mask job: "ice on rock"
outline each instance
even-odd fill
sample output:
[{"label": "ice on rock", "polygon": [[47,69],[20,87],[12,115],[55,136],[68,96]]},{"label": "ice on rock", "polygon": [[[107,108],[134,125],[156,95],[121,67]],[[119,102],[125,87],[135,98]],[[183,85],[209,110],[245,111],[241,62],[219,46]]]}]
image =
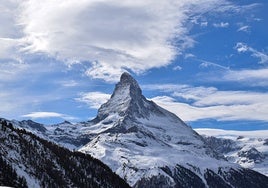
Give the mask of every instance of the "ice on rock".
[{"label": "ice on rock", "polygon": [[159,174],[169,181],[174,183],[175,179],[163,169],[169,169],[175,172],[179,165],[181,169],[191,169],[195,173],[202,178],[208,168],[216,172],[221,168],[225,169],[238,168],[238,165],[232,165],[204,144],[203,138],[182,121],[179,117],[157,105],[152,101],[147,100],[142,94],[142,92],[136,80],[129,73],[123,73],[119,81],[116,85],[113,93],[110,99],[100,107],[96,118],[91,122],[92,132],[96,134],[93,140],[79,150],[82,152],[88,153],[101,160],[112,168],[117,174],[126,179],[131,186],[138,185],[137,182],[142,182],[145,178],[149,179]]}]

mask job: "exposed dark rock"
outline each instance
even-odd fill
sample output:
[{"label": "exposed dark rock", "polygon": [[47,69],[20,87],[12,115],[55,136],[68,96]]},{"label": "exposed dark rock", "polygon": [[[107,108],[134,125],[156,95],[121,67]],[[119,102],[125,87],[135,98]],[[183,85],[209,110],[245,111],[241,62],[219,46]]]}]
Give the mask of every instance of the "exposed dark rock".
[{"label": "exposed dark rock", "polygon": [[265,157],[264,155],[255,148],[253,148],[255,147],[251,148],[248,150],[243,150],[238,152],[238,156],[241,157],[246,158],[246,160],[253,161],[256,163],[258,163],[262,161]]},{"label": "exposed dark rock", "polygon": [[235,141],[228,139],[217,138],[212,136],[208,137],[204,137],[206,144],[212,148],[214,150],[219,153],[224,154],[240,149],[236,144]]}]

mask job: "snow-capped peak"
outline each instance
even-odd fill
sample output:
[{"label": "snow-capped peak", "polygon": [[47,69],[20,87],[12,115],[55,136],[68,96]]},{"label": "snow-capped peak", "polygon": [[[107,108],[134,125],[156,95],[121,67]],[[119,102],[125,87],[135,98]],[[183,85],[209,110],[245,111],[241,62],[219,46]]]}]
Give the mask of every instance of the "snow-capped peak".
[{"label": "snow-capped peak", "polygon": [[[92,121],[75,124],[64,123],[56,126],[47,127],[47,131],[50,138],[63,145],[79,147],[77,150],[89,154],[105,163],[115,172],[127,181],[132,187],[223,187],[261,187],[268,184],[268,178],[254,171],[243,169],[237,165],[229,163],[224,157],[218,154],[206,143],[204,139],[182,121],[179,117],[157,105],[152,101],[147,100],[142,94],[142,92],[136,80],[127,73],[123,73],[110,99],[100,107],[97,117]],[[241,176],[246,177],[241,182]],[[251,153],[257,153],[254,149]],[[243,156],[248,153],[242,152]]]},{"label": "snow-capped peak", "polygon": [[117,93],[117,92],[123,89],[126,89],[130,92],[126,94],[130,95],[128,96],[135,98],[141,96],[142,94],[141,90],[137,82],[129,73],[126,72],[122,74],[120,78],[120,82],[116,85],[116,87],[112,96],[112,99]]},{"label": "snow-capped peak", "polygon": [[98,112],[97,118],[94,120],[100,121],[104,119],[108,116],[112,114],[113,114],[121,118],[121,119],[124,118],[132,116],[133,117],[139,117],[143,116],[147,114],[148,116],[147,110],[145,110],[147,107],[146,103],[148,103],[146,99],[142,94],[142,92],[136,80],[129,74],[125,72],[121,76],[120,81],[117,83],[113,93],[111,97],[106,103],[101,106]]},{"label": "snow-capped peak", "polygon": [[[219,167],[230,166],[223,158],[215,153],[205,145],[201,136],[200,136],[188,126],[178,117],[172,113],[160,107],[153,102],[148,100],[143,96],[140,88],[136,80],[127,73],[123,73],[121,77],[120,82],[116,84],[115,89],[110,99],[100,107],[97,117],[89,123],[87,127],[92,139],[88,144],[78,149],[82,152],[88,153],[108,164],[112,169],[127,180],[130,185],[134,185],[144,177],[150,177],[154,174],[161,174],[168,177],[167,173],[163,172],[162,168],[168,167],[172,169],[177,165],[181,165],[189,168],[196,168],[202,171],[199,175],[203,174],[206,168],[215,169]],[[202,160],[204,165],[199,164]]]}]

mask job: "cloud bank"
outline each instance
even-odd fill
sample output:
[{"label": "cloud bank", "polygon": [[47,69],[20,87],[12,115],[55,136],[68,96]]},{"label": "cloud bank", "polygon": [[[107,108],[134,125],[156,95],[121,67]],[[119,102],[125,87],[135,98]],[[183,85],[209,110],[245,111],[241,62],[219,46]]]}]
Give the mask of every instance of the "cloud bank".
[{"label": "cloud bank", "polygon": [[178,1],[174,0],[166,1],[142,0],[132,1],[128,0],[124,1],[114,0],[110,1],[84,0],[78,2],[74,0],[62,1],[58,0],[36,1],[38,0],[18,1],[13,0],[3,4],[1,14],[1,23],[8,23],[4,30],[0,32],[1,56],[9,56],[14,46],[19,53],[44,53],[57,58],[69,65],[76,63],[88,62],[92,63],[85,73],[90,77],[103,79],[109,81],[115,81],[123,71],[130,70],[136,73],[140,73],[152,68],[165,66],[171,63],[173,59],[185,49],[193,46],[195,42],[193,38],[189,35],[190,28],[186,27],[186,23],[193,17],[199,17],[209,11],[213,11],[224,12],[228,10],[235,10],[236,7],[224,0],[204,0],[200,1],[192,0],[184,0]]},{"label": "cloud bank", "polygon": [[144,89],[149,90],[157,90],[165,93],[161,96],[157,96],[152,98],[156,103],[174,113],[186,121],[195,121],[203,119],[208,119],[210,118],[224,121],[237,120],[255,120],[268,121],[268,114],[266,109],[268,108],[268,93],[253,92],[239,91],[221,91],[216,88],[212,87],[194,87],[187,85],[160,84],[156,85],[147,85],[143,86]]},{"label": "cloud bank", "polygon": [[76,98],[77,101],[85,103],[91,108],[96,109],[100,108],[100,106],[106,102],[110,98],[110,94],[108,94],[100,92],[88,92],[86,93],[81,93],[79,98]]},{"label": "cloud bank", "polygon": [[[204,119],[216,119],[220,121],[247,120],[253,120],[268,121],[268,114],[266,109],[268,108],[268,93],[237,91],[221,91],[214,87],[195,87],[188,85],[164,84],[155,84],[150,85],[142,85],[142,90],[157,91],[158,95],[149,99],[152,100],[162,107],[174,113],[185,121],[196,121]],[[97,109],[109,99],[110,95],[102,92],[90,92],[88,93],[83,93],[77,100],[86,104],[91,108]],[[160,96],[159,92],[164,94]]]},{"label": "cloud bank", "polygon": [[35,119],[46,118],[60,118],[69,120],[73,120],[77,118],[75,118],[64,114],[53,112],[34,112],[24,115],[21,116],[23,117]]}]

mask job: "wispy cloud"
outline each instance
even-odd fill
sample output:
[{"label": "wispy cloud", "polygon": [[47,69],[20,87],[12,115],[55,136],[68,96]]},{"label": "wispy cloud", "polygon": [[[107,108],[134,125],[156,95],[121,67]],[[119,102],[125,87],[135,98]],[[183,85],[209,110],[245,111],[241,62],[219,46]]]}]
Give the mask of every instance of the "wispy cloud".
[{"label": "wispy cloud", "polygon": [[229,67],[226,67],[219,64],[203,60],[197,59],[195,60],[197,60],[201,62],[203,62],[198,66],[201,68],[215,67],[218,68],[225,70],[229,70]]},{"label": "wispy cloud", "polygon": [[33,112],[28,114],[22,115],[22,117],[27,118],[36,119],[51,118],[60,118],[68,120],[73,120],[77,118],[68,115],[55,112]]},{"label": "wispy cloud", "polygon": [[225,28],[229,27],[229,23],[227,22],[222,22],[218,23],[214,23],[213,26],[217,28]]},{"label": "wispy cloud", "polygon": [[208,26],[208,22],[202,22],[200,23],[201,27],[207,27]]},{"label": "wispy cloud", "polygon": [[82,102],[87,104],[90,108],[97,109],[110,98],[110,94],[108,94],[100,92],[88,92],[86,93],[81,93],[79,98],[76,98],[77,101]]},{"label": "wispy cloud", "polygon": [[250,26],[246,25],[244,26],[238,27],[240,28],[236,31],[241,32],[241,31],[244,32],[249,33],[250,31]]},{"label": "wispy cloud", "polygon": [[190,53],[186,53],[185,55],[184,53],[184,58],[187,59],[191,58],[195,58],[195,55]]},{"label": "wispy cloud", "polygon": [[177,66],[173,67],[174,72],[175,71],[179,71],[182,70],[182,67],[180,66]]},{"label": "wispy cloud", "polygon": [[154,86],[153,85],[145,86],[145,88],[153,90],[160,90],[167,95],[157,96],[152,98],[156,103],[165,108],[173,112],[186,121],[194,121],[202,119],[211,118],[219,120],[257,120],[268,121],[268,114],[266,109],[268,106],[268,93],[251,92],[241,91],[221,91],[216,88],[212,87],[194,87],[186,85],[181,85],[167,84],[161,85],[158,84]]},{"label": "wispy cloud", "polygon": [[[45,1],[41,3],[31,0],[22,4],[22,13],[20,19],[20,23],[24,26],[25,42],[24,50],[30,52],[45,52],[49,54],[54,55],[61,59],[88,60],[92,62],[92,66],[87,72],[88,76],[109,80],[113,80],[121,74],[126,67],[136,72],[140,72],[153,67],[158,67],[166,65],[175,57],[177,49],[168,41],[176,36],[182,36],[180,40],[184,43],[192,42],[189,40],[185,40],[187,32],[180,24],[185,18],[185,12],[179,10],[183,8],[186,3],[178,3],[177,1],[156,3],[152,1],[82,1],[78,3],[75,1],[62,2],[64,1]],[[184,44],[181,46],[191,46],[191,44]]]},{"label": "wispy cloud", "polygon": [[236,48],[237,52],[242,53],[247,52],[251,53],[251,56],[255,57],[259,59],[260,59],[259,63],[262,64],[268,63],[268,56],[265,52],[261,52],[251,47],[244,43],[240,42],[238,42],[234,48],[235,50]]},{"label": "wispy cloud", "polygon": [[[187,48],[192,47],[195,43],[194,39],[189,33],[189,28],[184,23],[191,17],[201,17],[205,13],[213,11],[218,12],[225,12],[237,10],[236,6],[229,2],[224,0],[219,1],[211,0],[195,1],[197,0],[179,1],[170,1],[156,2],[152,0],[146,1],[121,1],[117,0],[109,1],[83,0],[78,2],[73,0],[66,1],[52,0],[39,2],[34,0],[28,1],[13,1],[8,3],[4,3],[1,8],[6,10],[0,13],[0,19],[1,23],[6,23],[4,29],[0,31],[1,42],[0,53],[1,56],[10,56],[11,52],[28,53],[34,53],[41,52],[57,58],[65,62],[66,64],[71,65],[75,62],[81,63],[86,61],[92,63],[85,74],[91,77],[103,79],[109,81],[116,81],[119,75],[126,70],[131,70],[136,73],[140,73],[152,68],[164,66],[170,64],[174,58]],[[219,23],[221,27],[226,27],[226,23]],[[239,7],[240,11],[244,7]]]},{"label": "wispy cloud", "polygon": [[[16,39],[8,38],[0,38],[0,59],[18,59],[19,57],[17,47],[18,49],[18,41],[20,40]],[[1,37],[1,34],[0,36]]]},{"label": "wispy cloud", "polygon": [[[72,94],[78,92],[71,89],[59,87],[54,83],[59,79],[61,70],[63,65],[52,62],[47,59],[43,57],[42,59],[38,59],[38,61],[29,62],[19,61],[9,60],[11,61],[4,61],[4,60],[0,62],[0,105],[1,103],[0,113],[2,117],[11,118],[15,118],[32,111],[36,111],[40,110],[40,106],[44,105],[48,106],[53,102],[68,98]],[[69,84],[73,84],[71,81]],[[46,62],[44,65],[44,61]]]},{"label": "wispy cloud", "polygon": [[262,69],[256,69],[236,70],[238,71],[232,70],[228,71],[221,77],[222,81],[234,81],[238,82],[245,83],[250,86],[250,85],[255,86],[268,86],[268,69],[266,68]]},{"label": "wispy cloud", "polygon": [[21,61],[15,61],[11,60],[9,61],[5,61],[0,63],[0,83],[4,81],[12,81],[16,79],[29,70],[30,67],[29,64],[26,63]]},{"label": "wispy cloud", "polygon": [[0,85],[1,92],[0,93],[0,101],[1,105],[0,112],[2,117],[9,118],[16,118],[20,116],[29,112],[29,111],[33,111],[39,108],[43,103],[47,103],[53,101],[59,100],[62,96],[61,96],[57,93],[42,94],[42,95],[29,92],[26,92],[23,87],[18,87],[14,89],[8,88],[10,89],[5,89]]},{"label": "wispy cloud", "polygon": [[79,83],[77,81],[73,80],[65,80],[57,82],[62,86],[65,87],[74,87],[79,85]]},{"label": "wispy cloud", "polygon": [[17,13],[19,6],[19,1],[17,0],[14,0],[10,1],[1,1],[0,6],[0,21],[1,25],[0,34],[0,58],[7,59],[11,59],[15,58],[15,59],[19,58],[18,55],[18,50],[21,40],[22,34],[20,25],[16,22]]}]

